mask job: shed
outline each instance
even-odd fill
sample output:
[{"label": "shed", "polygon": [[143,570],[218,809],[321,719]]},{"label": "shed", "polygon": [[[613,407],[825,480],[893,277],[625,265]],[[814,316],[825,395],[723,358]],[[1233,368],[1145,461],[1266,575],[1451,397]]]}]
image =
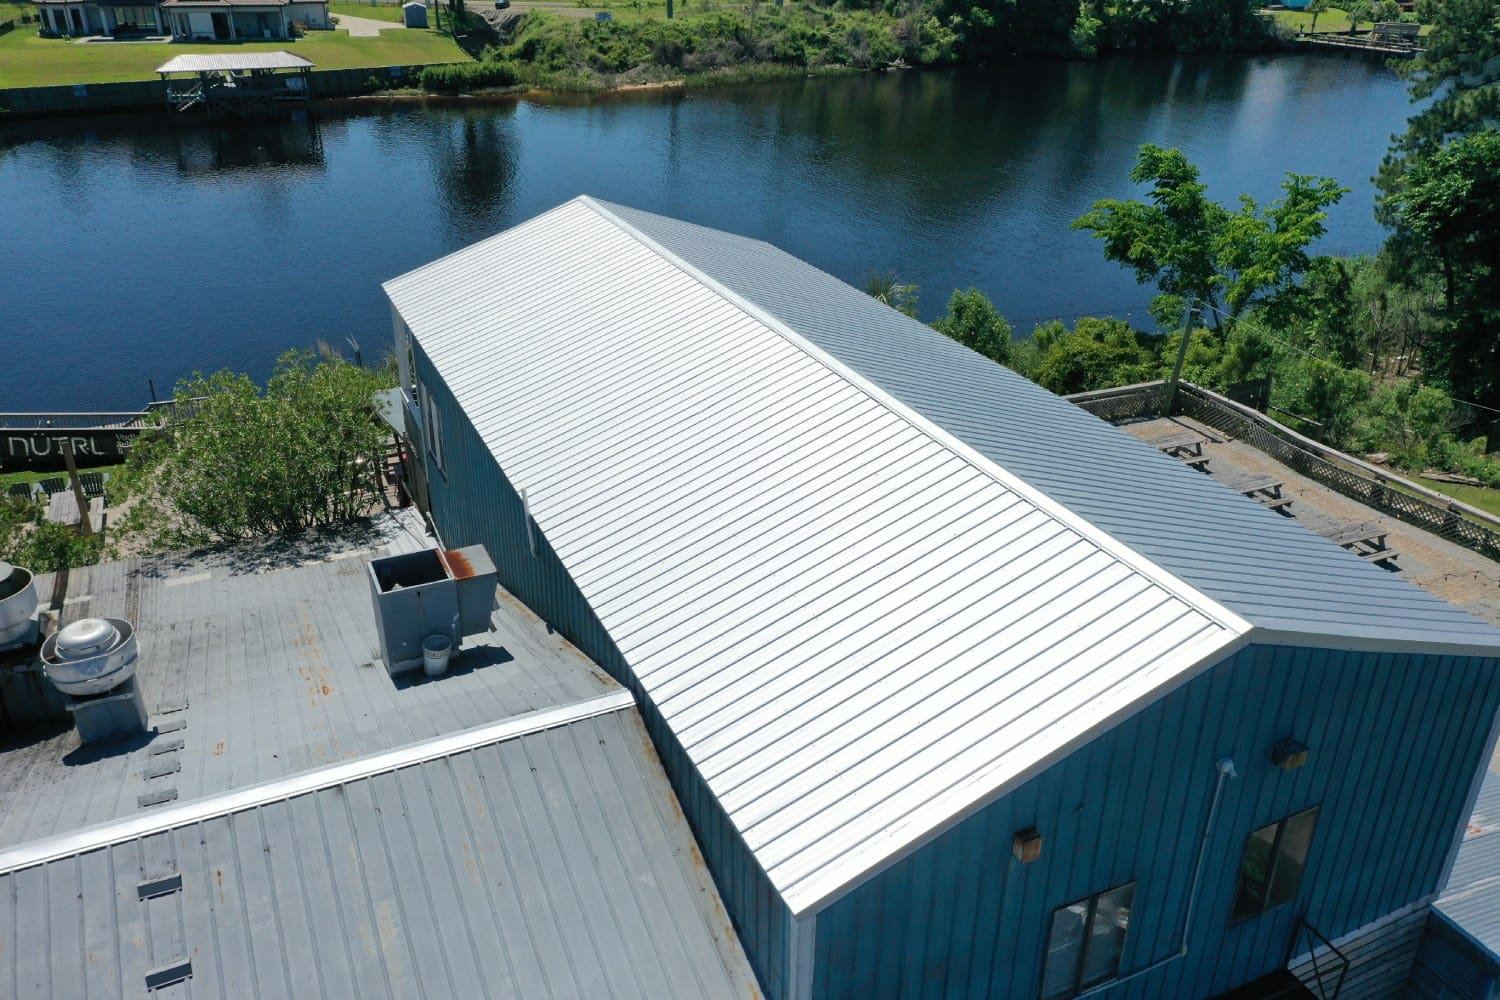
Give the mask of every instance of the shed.
[{"label": "shed", "polygon": [[402,6],[404,26],[408,28],[428,28],[428,14],[426,5],[418,0],[413,0]]},{"label": "shed", "polygon": [[1282,969],[1308,932],[1343,941],[1435,893],[1453,859],[1500,705],[1500,632],[1231,493],[1071,405],[770,245],[583,197],[389,283],[409,426],[433,519],[446,544],[486,544],[506,586],[632,691],[763,986],[771,997],[945,995],[1064,998],[1120,982],[1121,996],[1213,996]]}]

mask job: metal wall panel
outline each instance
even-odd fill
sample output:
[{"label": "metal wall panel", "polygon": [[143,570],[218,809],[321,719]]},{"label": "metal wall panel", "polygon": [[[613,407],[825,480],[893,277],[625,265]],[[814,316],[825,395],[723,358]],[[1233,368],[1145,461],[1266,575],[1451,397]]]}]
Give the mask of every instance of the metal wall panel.
[{"label": "metal wall panel", "polygon": [[[1206,856],[1189,955],[1103,993],[1112,1000],[1212,996],[1284,964],[1298,915],[1334,939],[1432,894],[1500,699],[1496,661],[1254,646],[1163,699],[832,905],[818,916],[817,997],[1036,997],[1049,914],[1055,907],[1134,879],[1137,887],[1121,972],[1129,973],[1173,954],[1178,947],[1200,836],[1216,783],[1215,759],[1232,753],[1241,777],[1227,783]],[[1228,921],[1245,839],[1252,830],[1313,804],[1322,807],[1307,870],[1297,900],[1234,928]],[[1308,765],[1287,773],[1270,764],[1270,746],[1291,735],[1312,748]],[[1011,854],[1011,834],[1030,825],[1045,837],[1042,860],[1022,866]]]}]

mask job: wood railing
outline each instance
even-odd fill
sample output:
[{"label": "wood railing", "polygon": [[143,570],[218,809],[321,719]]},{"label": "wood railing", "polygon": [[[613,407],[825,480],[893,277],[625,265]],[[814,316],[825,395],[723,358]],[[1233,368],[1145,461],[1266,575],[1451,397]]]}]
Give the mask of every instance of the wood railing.
[{"label": "wood railing", "polygon": [[[1199,386],[1180,382],[1173,404],[1173,413],[1187,416],[1257,448],[1283,465],[1348,497],[1493,559],[1500,560],[1500,519],[1482,510],[1453,499],[1427,487],[1308,438],[1261,413]],[[1160,381],[1068,396],[1069,401],[1108,421],[1119,422],[1161,415],[1166,398],[1166,383]]]}]

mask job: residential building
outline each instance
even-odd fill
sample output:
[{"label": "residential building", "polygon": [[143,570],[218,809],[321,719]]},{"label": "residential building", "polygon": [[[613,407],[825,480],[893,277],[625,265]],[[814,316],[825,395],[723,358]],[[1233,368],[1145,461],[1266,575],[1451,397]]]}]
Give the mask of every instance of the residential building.
[{"label": "residential building", "polygon": [[293,37],[293,24],[315,31],[334,27],[328,15],[327,0],[164,0],[155,4],[109,0],[33,0],[44,31],[62,37],[101,35],[168,35],[177,40],[284,40]]},{"label": "residential building", "polygon": [[[1037,998],[1261,996],[1298,985],[1287,970],[1328,942],[1360,946],[1422,914],[1448,880],[1493,746],[1500,693],[1500,632],[1302,529],[822,272],[766,244],[583,197],[388,283],[417,491],[445,545],[485,544],[507,589],[631,691],[763,989],[774,998],[948,996]],[[1393,987],[1351,968],[1342,997],[1378,996]]]}]

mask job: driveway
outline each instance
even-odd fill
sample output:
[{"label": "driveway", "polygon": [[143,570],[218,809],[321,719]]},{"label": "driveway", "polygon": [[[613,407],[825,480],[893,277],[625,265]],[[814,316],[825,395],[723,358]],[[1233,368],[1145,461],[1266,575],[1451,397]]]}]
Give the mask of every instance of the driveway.
[{"label": "driveway", "polygon": [[349,15],[340,13],[336,15],[338,19],[337,28],[346,29],[351,37],[377,37],[382,30],[399,30],[405,27],[399,23]]}]

